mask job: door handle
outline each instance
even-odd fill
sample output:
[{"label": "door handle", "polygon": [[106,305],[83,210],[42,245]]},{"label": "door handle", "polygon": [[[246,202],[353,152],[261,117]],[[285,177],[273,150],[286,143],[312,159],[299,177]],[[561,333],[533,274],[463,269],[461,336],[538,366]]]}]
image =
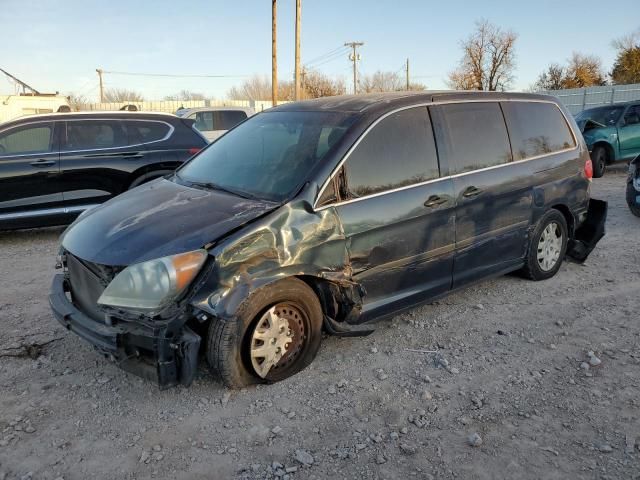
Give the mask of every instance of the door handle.
[{"label": "door handle", "polygon": [[35,167],[49,167],[55,165],[56,162],[53,160],[40,159],[30,163],[30,165],[34,166]]},{"label": "door handle", "polygon": [[463,196],[468,198],[470,197],[474,197],[482,193],[482,190],[474,186],[470,186],[463,191]]},{"label": "door handle", "polygon": [[447,202],[449,200],[446,198],[444,198],[437,195],[431,195],[424,203],[425,208],[426,207],[433,207],[441,205]]}]

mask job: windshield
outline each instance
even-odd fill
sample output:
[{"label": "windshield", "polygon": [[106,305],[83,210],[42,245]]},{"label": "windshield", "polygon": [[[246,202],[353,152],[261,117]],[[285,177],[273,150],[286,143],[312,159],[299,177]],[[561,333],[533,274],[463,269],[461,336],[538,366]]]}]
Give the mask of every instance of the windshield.
[{"label": "windshield", "polygon": [[178,171],[179,178],[198,185],[208,184],[212,188],[218,188],[254,197],[281,202],[302,185],[314,165],[323,158],[335,143],[339,141],[355,120],[355,116],[342,113],[328,112],[265,112],[252,117],[216,141]]},{"label": "windshield", "polygon": [[582,121],[590,120],[604,126],[612,126],[616,124],[622,113],[624,107],[600,107],[582,111],[576,116],[576,120],[579,124]]}]

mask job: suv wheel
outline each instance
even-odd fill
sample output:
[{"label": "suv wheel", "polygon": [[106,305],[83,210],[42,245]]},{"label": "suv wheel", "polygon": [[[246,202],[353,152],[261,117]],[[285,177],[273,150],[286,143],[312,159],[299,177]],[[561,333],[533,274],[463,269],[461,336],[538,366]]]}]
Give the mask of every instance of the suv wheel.
[{"label": "suv wheel", "polygon": [[593,172],[593,178],[599,178],[603,176],[606,170],[606,166],[609,162],[609,156],[607,151],[604,146],[599,145],[595,146],[592,152]]},{"label": "suv wheel", "polygon": [[213,320],[209,328],[206,353],[208,362],[214,374],[220,378],[227,387],[238,388],[257,383],[270,383],[282,380],[296,374],[310,364],[317,354],[320,345],[323,314],[318,298],[310,287],[298,279],[293,278],[283,280],[267,286],[252,294],[240,307],[235,317],[231,320],[225,321]]},{"label": "suv wheel", "polygon": [[539,221],[532,236],[523,273],[527,278],[538,281],[553,277],[559,270],[564,258],[566,252],[568,236],[568,230],[566,221],[564,217],[559,211],[552,209],[546,213]]}]

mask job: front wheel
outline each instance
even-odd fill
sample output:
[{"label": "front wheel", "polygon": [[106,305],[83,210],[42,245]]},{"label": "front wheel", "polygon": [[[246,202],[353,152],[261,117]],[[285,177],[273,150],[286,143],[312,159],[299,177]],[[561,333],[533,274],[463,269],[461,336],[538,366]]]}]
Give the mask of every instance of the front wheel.
[{"label": "front wheel", "polygon": [[564,258],[566,252],[568,236],[568,230],[566,221],[564,217],[559,211],[553,209],[545,213],[538,223],[531,238],[525,265],[523,272],[526,277],[533,280],[544,280],[553,277],[559,270]]},{"label": "front wheel", "polygon": [[323,314],[318,298],[309,286],[297,278],[290,278],[269,285],[250,295],[240,307],[235,317],[227,321],[213,320],[209,328],[206,354],[208,362],[214,374],[220,378],[227,387],[240,388],[253,384],[276,382],[294,375],[310,364],[320,348]]},{"label": "front wheel", "polygon": [[609,156],[607,151],[605,147],[599,145],[594,148],[592,152],[593,174],[593,178],[599,178],[603,176],[605,172],[607,163],[609,162]]}]

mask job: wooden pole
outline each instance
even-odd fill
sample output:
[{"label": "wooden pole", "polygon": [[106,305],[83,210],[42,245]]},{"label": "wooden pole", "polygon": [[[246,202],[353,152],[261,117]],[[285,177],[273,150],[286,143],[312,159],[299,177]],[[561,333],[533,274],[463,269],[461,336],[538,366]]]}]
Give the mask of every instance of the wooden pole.
[{"label": "wooden pole", "polygon": [[277,0],[272,0],[272,105],[276,107],[278,100],[278,89],[277,66],[277,8],[276,6]]},{"label": "wooden pole", "polygon": [[301,87],[300,64],[300,40],[301,18],[301,0],[296,0],[295,34],[295,72],[294,76],[295,84],[295,100],[301,100]]}]

